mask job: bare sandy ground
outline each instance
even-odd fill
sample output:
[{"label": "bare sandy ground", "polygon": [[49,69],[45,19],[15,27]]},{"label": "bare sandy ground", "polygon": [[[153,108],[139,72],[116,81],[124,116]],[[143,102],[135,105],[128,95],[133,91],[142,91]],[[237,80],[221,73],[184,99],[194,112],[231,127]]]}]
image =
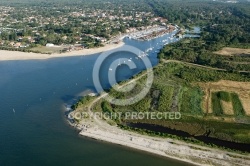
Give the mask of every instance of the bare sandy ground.
[{"label": "bare sandy ground", "polygon": [[122,42],[118,44],[112,44],[106,45],[103,47],[98,48],[86,49],[78,51],[73,51],[60,54],[56,53],[57,54],[46,54],[32,53],[20,52],[16,51],[12,51],[0,50],[0,61],[18,60],[22,60],[41,59],[45,59],[61,57],[78,56],[83,56],[90,55],[107,51],[115,49],[120,47],[124,45],[124,43]]},{"label": "bare sandy ground", "polygon": [[242,165],[250,165],[250,159],[248,156],[244,156],[219,150],[188,144],[178,141],[174,140],[148,136],[126,131],[112,127],[108,129],[104,129],[96,126],[82,131],[81,130],[80,135],[103,141],[121,145],[140,150],[148,152],[162,156],[171,158],[179,160],[197,165],[225,165],[229,166]]},{"label": "bare sandy ground", "polygon": [[237,55],[246,54],[250,54],[250,49],[233,48],[229,47],[224,47],[222,50],[214,52],[216,54],[227,56]]}]

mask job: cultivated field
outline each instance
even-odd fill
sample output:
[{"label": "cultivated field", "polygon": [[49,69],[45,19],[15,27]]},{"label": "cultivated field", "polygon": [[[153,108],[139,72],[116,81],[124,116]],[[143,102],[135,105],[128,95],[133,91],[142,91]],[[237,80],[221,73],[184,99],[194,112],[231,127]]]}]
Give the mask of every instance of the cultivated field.
[{"label": "cultivated field", "polygon": [[223,81],[216,82],[200,83],[199,85],[201,86],[205,93],[203,101],[203,107],[204,113],[213,114],[214,112],[212,104],[213,97],[214,95],[212,94],[218,94],[218,92],[222,92],[222,91],[231,95],[231,101],[228,101],[220,100],[220,103],[223,110],[223,114],[228,115],[234,115],[234,102],[238,99],[233,99],[238,96],[239,100],[243,107],[245,114],[246,115],[250,116],[250,82],[241,82],[229,81],[221,80]]},{"label": "cultivated field", "polygon": [[236,48],[224,47],[222,50],[214,52],[216,54],[227,56],[240,55],[245,55],[243,54],[247,55],[250,55],[250,49],[244,49]]}]

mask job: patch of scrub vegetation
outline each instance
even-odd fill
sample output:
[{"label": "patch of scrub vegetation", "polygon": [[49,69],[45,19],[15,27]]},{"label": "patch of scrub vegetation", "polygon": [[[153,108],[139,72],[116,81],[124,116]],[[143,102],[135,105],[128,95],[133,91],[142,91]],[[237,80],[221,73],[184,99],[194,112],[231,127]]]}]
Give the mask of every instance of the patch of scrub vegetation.
[{"label": "patch of scrub vegetation", "polygon": [[102,111],[105,113],[109,113],[109,114],[113,112],[113,110],[111,106],[107,101],[103,101],[101,104]]},{"label": "patch of scrub vegetation", "polygon": [[133,110],[139,112],[144,112],[148,111],[151,107],[151,105],[152,99],[148,96],[146,97],[142,100],[139,102],[134,104],[132,107]]},{"label": "patch of scrub vegetation", "polygon": [[160,112],[171,111],[171,107],[173,99],[174,89],[174,87],[172,86],[167,86],[163,88],[161,92],[160,99],[159,97],[158,109]]},{"label": "patch of scrub vegetation", "polygon": [[236,116],[245,116],[245,112],[241,102],[238,95],[239,94],[233,93],[231,95],[233,106],[234,112]]},{"label": "patch of scrub vegetation", "polygon": [[196,87],[192,87],[188,88],[189,87],[184,87],[183,89],[183,93],[180,101],[181,105],[180,111],[183,113],[186,113],[194,115],[203,115],[203,112],[201,106],[202,99],[203,93],[200,89]]},{"label": "patch of scrub vegetation", "polygon": [[214,93],[212,93],[212,103],[213,113],[215,116],[219,116],[223,115],[223,109],[221,104],[220,99],[218,96],[218,93],[216,92]]},{"label": "patch of scrub vegetation", "polygon": [[189,134],[189,138],[193,138],[195,140],[201,138],[208,140],[211,138],[220,140],[221,142],[226,141],[240,143],[248,144],[250,143],[249,136],[249,125],[245,124],[239,124],[223,122],[218,121],[214,120],[203,120],[205,119],[189,116],[184,115],[181,119],[177,121],[175,120],[152,120],[148,119],[136,120],[127,120],[126,123],[143,124],[147,124],[160,126],[165,127],[168,129],[174,130],[178,133],[179,131],[183,137],[181,130],[182,131]]},{"label": "patch of scrub vegetation", "polygon": [[250,143],[249,134],[249,125],[245,124],[239,124],[222,122],[214,121],[207,121],[206,124],[210,126],[209,131],[210,129],[210,136],[216,138],[223,140],[225,140],[235,142]]},{"label": "patch of scrub vegetation", "polygon": [[180,67],[180,72],[175,75],[185,80],[188,82],[203,82],[214,81],[218,81],[224,79],[224,80],[241,81],[250,81],[250,74],[248,73],[244,74],[238,73],[232,73],[224,71],[210,70],[204,68],[185,66],[183,66],[182,69]]},{"label": "patch of scrub vegetation", "polygon": [[86,106],[94,99],[96,98],[91,96],[90,96],[87,96],[80,98],[75,104],[70,107],[74,110],[78,108],[83,107],[85,105]]}]

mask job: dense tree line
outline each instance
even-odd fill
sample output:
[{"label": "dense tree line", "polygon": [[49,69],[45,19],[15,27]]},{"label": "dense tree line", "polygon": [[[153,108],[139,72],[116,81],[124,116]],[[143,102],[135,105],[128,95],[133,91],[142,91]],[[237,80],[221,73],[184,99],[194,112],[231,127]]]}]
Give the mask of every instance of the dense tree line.
[{"label": "dense tree line", "polygon": [[214,54],[213,52],[221,49],[224,47],[250,48],[249,39],[250,41],[250,5],[246,2],[242,2],[238,4],[218,3],[218,2],[191,0],[185,1],[165,1],[166,5],[160,5],[165,2],[160,0],[156,0],[151,4],[159,15],[169,18],[169,21],[174,22],[179,22],[183,28],[188,28],[192,25],[199,25],[203,28],[199,38],[193,39],[187,39],[177,43],[169,45],[162,49],[159,55],[160,58],[174,59],[194,63],[226,69],[232,71],[250,71],[250,63],[235,63],[238,62],[249,62],[250,60],[249,55],[238,55],[225,57]]}]

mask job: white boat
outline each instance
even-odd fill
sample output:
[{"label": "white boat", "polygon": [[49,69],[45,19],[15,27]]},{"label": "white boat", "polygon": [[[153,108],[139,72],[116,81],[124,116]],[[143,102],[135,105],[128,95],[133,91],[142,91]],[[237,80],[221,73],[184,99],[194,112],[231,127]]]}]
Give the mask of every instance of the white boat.
[{"label": "white boat", "polygon": [[120,60],[119,58],[119,61],[118,66],[120,66],[121,65]]},{"label": "white boat", "polygon": [[67,111],[71,110],[71,106],[69,105],[67,105],[65,106]]},{"label": "white boat", "polygon": [[112,71],[112,68],[109,68],[109,71]]},{"label": "white boat", "polygon": [[153,49],[153,48],[150,43],[150,46],[149,51],[152,51]]}]

